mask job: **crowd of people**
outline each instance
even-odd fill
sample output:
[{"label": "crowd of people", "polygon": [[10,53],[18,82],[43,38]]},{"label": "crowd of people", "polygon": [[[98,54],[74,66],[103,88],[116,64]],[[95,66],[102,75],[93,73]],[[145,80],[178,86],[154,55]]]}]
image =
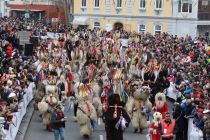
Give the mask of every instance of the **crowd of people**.
[{"label": "crowd of people", "polygon": [[[147,33],[143,33],[127,32],[121,29],[109,32],[99,29],[71,29],[64,26],[51,27],[31,20],[25,21],[15,18],[0,18],[1,25],[0,29],[1,45],[0,49],[1,55],[0,81],[1,103],[1,116],[5,119],[4,124],[11,122],[12,113],[18,111],[18,102],[20,102],[30,82],[36,82],[36,87],[35,99],[44,123],[50,132],[54,128],[55,139],[58,140],[59,133],[64,140],[64,134],[63,130],[65,119],[62,110],[63,110],[62,103],[75,98],[74,114],[80,126],[82,136],[89,136],[90,134],[80,120],[81,114],[87,117],[87,122],[91,123],[93,130],[97,116],[103,118],[107,135],[107,140],[118,139],[123,139],[123,132],[131,121],[135,134],[138,130],[142,133],[149,127],[149,137],[153,140],[160,140],[160,138],[167,140],[171,139],[175,136],[176,140],[188,140],[188,119],[194,118],[193,124],[203,132],[203,138],[206,140],[210,139],[210,104],[209,100],[210,94],[210,48],[207,40],[200,37],[193,39],[189,34],[181,38],[165,33],[154,35]],[[31,36],[38,36],[38,42],[35,48],[32,56],[25,56],[24,51],[19,43],[18,31],[25,30],[30,32]],[[170,115],[168,105],[166,100],[167,90],[170,86],[174,87],[173,94],[176,94],[173,110]],[[49,32],[58,34],[58,36],[45,37]],[[153,115],[153,121],[148,125],[146,122],[150,120]],[[101,113],[99,106],[97,109],[96,104],[102,105]],[[58,117],[58,122],[53,121]],[[99,88],[95,87],[96,83]],[[95,101],[99,97],[100,100]],[[60,118],[57,114],[61,114]]]},{"label": "crowd of people", "polygon": [[[26,93],[28,89],[30,82],[34,81],[35,75],[35,70],[30,68],[30,66],[33,62],[35,58],[31,57],[24,56],[22,53],[23,50],[19,49],[21,48],[19,43],[18,34],[17,34],[19,30],[22,30],[22,24],[21,20],[17,19],[9,18],[1,18],[0,21],[0,101],[1,133],[1,138],[5,136],[8,129],[9,130],[9,125],[16,125],[12,122],[14,115],[14,113],[19,111],[19,103],[23,101],[23,97]],[[2,129],[3,127],[4,131]]]}]

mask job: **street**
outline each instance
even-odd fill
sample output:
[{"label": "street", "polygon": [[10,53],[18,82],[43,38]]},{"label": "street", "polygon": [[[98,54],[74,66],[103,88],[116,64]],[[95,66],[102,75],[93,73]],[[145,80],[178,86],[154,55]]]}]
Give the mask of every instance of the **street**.
[{"label": "street", "polygon": [[[48,132],[45,128],[45,125],[43,125],[39,116],[39,112],[38,111],[34,111],[32,118],[25,136],[24,140],[53,140],[54,138],[54,136],[52,132]],[[67,118],[67,121],[65,131],[65,139],[68,140],[82,140],[86,139],[82,137],[79,132],[79,127],[77,123],[73,121],[73,110],[70,110],[70,112],[66,113],[65,114]],[[145,137],[148,131],[149,130],[144,130],[143,134],[138,133],[134,133],[134,129],[132,128],[132,124],[130,124],[130,126],[124,133],[124,140],[143,140],[147,139]],[[100,120],[96,129],[92,136],[89,138],[92,140],[106,140],[106,136],[105,132],[104,125],[101,119]],[[170,111],[171,111],[172,107],[172,103],[170,102],[168,102]]]}]

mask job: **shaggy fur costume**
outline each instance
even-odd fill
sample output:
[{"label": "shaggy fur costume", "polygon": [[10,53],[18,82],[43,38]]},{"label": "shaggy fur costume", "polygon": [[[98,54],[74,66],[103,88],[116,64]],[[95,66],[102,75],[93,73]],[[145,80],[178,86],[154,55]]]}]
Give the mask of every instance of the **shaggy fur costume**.
[{"label": "shaggy fur costume", "polygon": [[56,96],[57,98],[59,95],[59,88],[55,85],[47,85],[46,84],[45,91],[47,95],[52,94]]},{"label": "shaggy fur costume", "polygon": [[58,100],[59,99],[54,96],[46,95],[45,96],[42,100],[42,101],[38,103],[38,109],[42,115],[42,120],[43,124],[47,124],[46,125],[50,124],[51,113],[53,110],[55,106],[59,104]]},{"label": "shaggy fur costume", "polygon": [[80,134],[85,137],[89,137],[92,133],[92,131],[90,127],[91,125],[91,121],[92,121],[96,122],[97,120],[97,116],[96,111],[93,105],[88,101],[83,101],[79,102],[77,113],[77,121],[80,127]]},{"label": "shaggy fur costume", "polygon": [[144,129],[148,127],[147,121],[147,117],[145,112],[144,111],[145,107],[148,111],[151,111],[152,107],[152,105],[148,99],[149,93],[150,92],[146,92],[142,90],[140,90],[139,89],[134,92],[134,97],[129,99],[126,105],[127,111],[131,118],[131,120],[132,124],[135,129]]}]

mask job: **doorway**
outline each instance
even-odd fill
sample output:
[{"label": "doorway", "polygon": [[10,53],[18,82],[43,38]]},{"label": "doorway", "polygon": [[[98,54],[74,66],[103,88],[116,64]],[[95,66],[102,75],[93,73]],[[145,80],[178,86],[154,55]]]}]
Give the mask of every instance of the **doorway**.
[{"label": "doorway", "polygon": [[120,22],[116,22],[114,25],[114,30],[119,30],[123,29],[123,24]]}]

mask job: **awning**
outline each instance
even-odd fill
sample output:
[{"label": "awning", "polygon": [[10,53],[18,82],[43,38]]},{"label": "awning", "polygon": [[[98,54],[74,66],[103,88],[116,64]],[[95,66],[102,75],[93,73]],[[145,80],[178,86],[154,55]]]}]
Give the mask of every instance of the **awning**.
[{"label": "awning", "polygon": [[80,16],[79,17],[75,17],[73,21],[73,25],[88,25],[88,20],[89,18],[88,17]]},{"label": "awning", "polygon": [[[26,9],[11,9],[11,11],[26,11]],[[29,9],[29,11],[40,12],[44,10],[41,10]]]}]

